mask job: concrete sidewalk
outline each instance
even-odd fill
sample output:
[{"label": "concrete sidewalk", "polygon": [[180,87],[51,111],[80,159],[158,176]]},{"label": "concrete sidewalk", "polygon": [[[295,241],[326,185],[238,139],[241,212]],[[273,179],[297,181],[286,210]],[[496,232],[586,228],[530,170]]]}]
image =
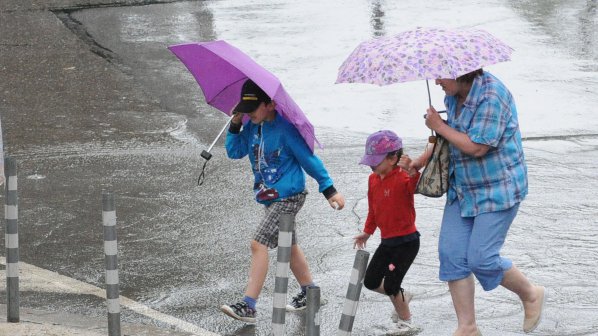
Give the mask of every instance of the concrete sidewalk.
[{"label": "concrete sidewalk", "polygon": [[[106,314],[104,289],[20,261],[19,265],[20,323],[6,323],[4,317],[0,329],[0,335],[107,335],[107,318],[98,317]],[[120,299],[121,309],[121,326],[123,335],[193,335],[210,336],[217,335],[187,322],[166,314],[161,313],[135,301],[121,295]],[[28,301],[55,298],[46,310],[25,308]],[[84,315],[76,313],[81,306],[85,307],[87,311],[94,311],[93,316]],[[0,305],[0,316],[7,316],[5,303]],[[6,295],[4,288],[0,292],[0,302],[4,302]],[[132,324],[123,322],[133,318],[141,323]],[[5,259],[0,256],[0,267],[5,265]],[[0,278],[5,278],[3,269]]]},{"label": "concrete sidewalk", "polygon": [[[107,324],[107,319],[103,319],[56,311],[53,312],[23,308],[20,311],[20,322],[16,323],[7,323],[4,318],[0,325],[0,335],[23,336],[35,335],[54,336],[75,335],[96,336],[103,336],[108,335]],[[149,325],[133,324],[123,323],[121,326],[121,335],[165,335],[174,336],[195,335],[192,333],[182,332],[160,328]],[[0,303],[0,315],[6,316],[6,305]]]}]

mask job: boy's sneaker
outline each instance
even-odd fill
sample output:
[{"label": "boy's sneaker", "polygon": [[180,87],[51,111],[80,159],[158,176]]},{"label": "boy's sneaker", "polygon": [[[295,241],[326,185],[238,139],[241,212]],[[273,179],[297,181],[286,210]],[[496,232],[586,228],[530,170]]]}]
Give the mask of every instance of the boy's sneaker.
[{"label": "boy's sneaker", "polygon": [[419,327],[415,326],[412,322],[412,320],[407,320],[407,321],[398,319],[400,320],[395,324],[395,327],[390,330],[386,335],[414,335],[420,332],[421,330]]},{"label": "boy's sneaker", "polygon": [[290,303],[286,305],[286,310],[289,311],[298,311],[303,310],[306,308],[307,300],[306,296],[306,292],[300,291],[299,293],[292,298]]},{"label": "boy's sneaker", "polygon": [[233,305],[222,305],[220,308],[222,312],[233,318],[247,323],[254,324],[256,323],[256,310],[249,307],[245,301],[241,301]]}]

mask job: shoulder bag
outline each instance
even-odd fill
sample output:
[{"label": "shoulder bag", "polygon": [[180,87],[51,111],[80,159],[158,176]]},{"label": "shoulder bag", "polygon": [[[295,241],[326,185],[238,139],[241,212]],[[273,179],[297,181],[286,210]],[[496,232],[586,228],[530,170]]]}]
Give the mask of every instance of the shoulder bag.
[{"label": "shoulder bag", "polygon": [[434,144],[432,151],[433,152],[426,165],[419,179],[415,192],[430,197],[440,197],[448,191],[449,155],[448,141],[441,136],[437,134],[430,137],[429,142]]}]

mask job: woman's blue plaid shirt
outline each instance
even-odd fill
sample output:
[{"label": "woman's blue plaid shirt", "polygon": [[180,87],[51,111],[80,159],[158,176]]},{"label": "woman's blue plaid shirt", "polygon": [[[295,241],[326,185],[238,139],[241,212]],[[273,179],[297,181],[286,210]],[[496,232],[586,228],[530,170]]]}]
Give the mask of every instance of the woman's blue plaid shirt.
[{"label": "woman's blue plaid shirt", "polygon": [[459,198],[462,217],[470,217],[485,213],[508,209],[524,199],[528,191],[527,170],[522,145],[515,104],[511,94],[502,82],[488,72],[475,78],[470,91],[459,115],[456,114],[457,100],[455,96],[447,96],[444,101],[447,108],[449,126],[468,135],[473,142],[491,146],[490,150],[483,156],[478,158],[465,154],[450,144],[449,187],[447,198],[450,203]]}]

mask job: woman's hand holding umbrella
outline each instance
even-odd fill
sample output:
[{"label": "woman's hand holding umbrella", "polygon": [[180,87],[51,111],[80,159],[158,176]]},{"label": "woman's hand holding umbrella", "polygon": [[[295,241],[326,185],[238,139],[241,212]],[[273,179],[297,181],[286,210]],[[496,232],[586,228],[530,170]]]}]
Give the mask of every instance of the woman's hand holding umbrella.
[{"label": "woman's hand holding umbrella", "polygon": [[476,157],[484,156],[490,148],[490,146],[473,142],[466,133],[460,132],[446,124],[433,107],[431,107],[427,110],[426,119],[426,126],[443,136],[447,141],[464,153]]},{"label": "woman's hand holding umbrella", "polygon": [[438,130],[444,125],[445,125],[444,121],[440,116],[438,112],[433,108],[435,107],[430,106],[427,110],[426,118],[425,123],[427,127],[434,131],[438,133],[442,133]]}]

